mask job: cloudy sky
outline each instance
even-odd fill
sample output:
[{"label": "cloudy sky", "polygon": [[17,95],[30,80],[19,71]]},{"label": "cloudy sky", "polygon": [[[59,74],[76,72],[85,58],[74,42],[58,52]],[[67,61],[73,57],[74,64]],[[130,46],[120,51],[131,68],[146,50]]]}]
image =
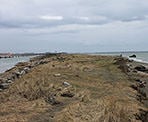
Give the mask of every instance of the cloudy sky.
[{"label": "cloudy sky", "polygon": [[88,0],[0,0],[0,52],[52,52],[56,51],[75,52],[94,52],[115,51],[119,51],[148,50],[148,0]]}]

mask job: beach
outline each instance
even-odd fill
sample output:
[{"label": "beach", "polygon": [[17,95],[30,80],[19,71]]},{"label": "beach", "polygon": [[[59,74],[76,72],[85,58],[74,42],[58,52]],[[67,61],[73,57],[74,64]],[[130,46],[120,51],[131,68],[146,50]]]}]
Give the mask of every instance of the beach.
[{"label": "beach", "polygon": [[[148,116],[147,93],[148,95],[148,71],[147,73],[148,64],[146,63],[136,62],[120,56],[107,56],[99,55],[77,54],[70,54],[58,53],[56,54],[48,54],[44,56],[38,56],[31,59],[27,62],[18,63],[12,68],[1,74],[0,75],[0,120],[3,122],[18,122],[18,120],[21,122],[87,122],[129,122],[147,122]],[[139,68],[142,64],[143,67],[141,69]]]}]

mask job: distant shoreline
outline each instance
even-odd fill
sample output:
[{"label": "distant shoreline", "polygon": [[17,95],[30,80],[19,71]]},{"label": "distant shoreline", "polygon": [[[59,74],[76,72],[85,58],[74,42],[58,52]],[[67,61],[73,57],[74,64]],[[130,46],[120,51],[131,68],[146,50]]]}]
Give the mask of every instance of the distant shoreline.
[{"label": "distant shoreline", "polygon": [[[118,55],[123,54],[123,58],[124,57],[128,58],[129,60],[134,60],[135,62],[144,63],[148,64],[148,61],[143,60],[139,58],[129,58],[130,57],[126,55],[125,57],[124,54],[127,54],[129,52],[120,53],[122,52],[107,52],[109,53],[105,52],[103,53],[88,53],[86,54],[95,55],[110,56],[120,56]],[[23,57],[34,56],[34,57],[39,56],[51,54],[61,54],[59,53],[17,53],[13,55],[15,56],[11,58],[19,57]],[[129,55],[132,54],[144,53],[142,52],[147,53],[148,51],[141,51],[136,53],[128,51],[130,52]],[[1,59],[3,59],[3,60],[8,58],[1,58],[0,59],[1,62]],[[10,67],[9,68],[10,68],[14,66],[14,65]],[[9,69],[7,68],[6,68],[7,71]],[[67,53],[62,53],[65,54]],[[82,53],[77,53],[80,54]],[[10,59],[9,57],[8,59]]]},{"label": "distant shoreline", "polygon": [[[137,62],[146,63],[148,63],[148,52],[146,51],[135,52],[137,51],[133,52],[109,52],[95,53],[91,53],[89,54],[95,55],[99,55],[114,56],[118,56],[122,55],[122,56],[127,58],[131,60],[133,60]],[[128,57],[132,55],[137,55],[135,56],[137,57],[133,58]]]}]

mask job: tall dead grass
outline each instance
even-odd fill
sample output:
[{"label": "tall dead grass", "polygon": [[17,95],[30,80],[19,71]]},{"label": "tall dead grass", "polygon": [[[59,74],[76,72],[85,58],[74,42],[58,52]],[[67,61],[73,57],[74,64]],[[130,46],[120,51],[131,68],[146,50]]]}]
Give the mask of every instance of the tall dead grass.
[{"label": "tall dead grass", "polygon": [[[55,116],[53,117],[52,121],[59,122],[140,122],[140,120],[137,120],[135,115],[139,113],[139,109],[144,109],[141,104],[136,99],[137,92],[130,88],[131,83],[128,78],[118,67],[115,63],[113,57],[94,56],[80,55],[70,55],[65,57],[70,60],[60,61],[56,60],[48,63],[48,64],[41,65],[31,70],[32,71],[16,81],[7,92],[10,98],[14,95],[21,97],[17,99],[25,99],[29,102],[33,102],[37,100],[44,99],[37,104],[36,103],[36,108],[38,108],[40,104],[44,103],[49,96],[54,95],[56,99],[60,100],[62,106],[50,106],[49,108],[48,104],[44,106],[49,109],[53,108],[53,112]],[[65,91],[65,89],[75,94],[75,96],[71,98],[63,98],[60,94]],[[71,84],[71,87],[66,87],[61,84],[65,81]],[[61,74],[58,78],[53,75],[59,73]],[[47,113],[49,111],[43,111]],[[24,105],[24,103],[21,104]]]}]

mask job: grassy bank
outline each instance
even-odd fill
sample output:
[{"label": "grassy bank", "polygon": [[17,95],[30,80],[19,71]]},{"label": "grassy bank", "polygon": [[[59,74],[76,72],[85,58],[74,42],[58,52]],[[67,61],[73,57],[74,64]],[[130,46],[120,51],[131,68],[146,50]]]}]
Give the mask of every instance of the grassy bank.
[{"label": "grassy bank", "polygon": [[[130,87],[134,84],[134,80],[130,79],[126,72],[125,62],[122,62],[122,65],[118,63],[115,57],[103,56],[77,55],[71,55],[65,54],[63,55],[53,55],[51,60],[45,64],[39,65],[31,69],[31,71],[15,81],[10,88],[0,93],[0,119],[3,122],[52,122],[103,122],[142,122],[138,117],[140,116],[140,110],[147,110],[143,106],[137,99],[137,91]],[[50,59],[51,57],[44,57],[44,60]]]}]

